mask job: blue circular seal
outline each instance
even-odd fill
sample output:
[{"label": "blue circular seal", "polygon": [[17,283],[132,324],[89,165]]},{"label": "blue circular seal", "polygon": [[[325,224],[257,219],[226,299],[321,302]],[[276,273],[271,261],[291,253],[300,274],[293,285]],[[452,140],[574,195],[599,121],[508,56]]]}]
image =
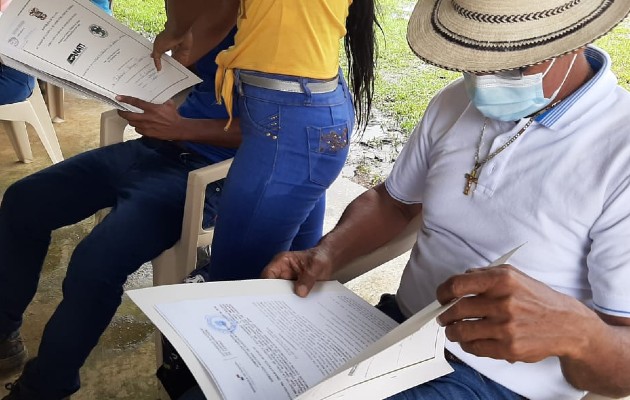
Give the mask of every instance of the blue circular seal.
[{"label": "blue circular seal", "polygon": [[206,316],[205,318],[208,326],[212,329],[216,331],[227,333],[231,333],[235,331],[237,327],[237,322],[229,319],[222,316]]}]

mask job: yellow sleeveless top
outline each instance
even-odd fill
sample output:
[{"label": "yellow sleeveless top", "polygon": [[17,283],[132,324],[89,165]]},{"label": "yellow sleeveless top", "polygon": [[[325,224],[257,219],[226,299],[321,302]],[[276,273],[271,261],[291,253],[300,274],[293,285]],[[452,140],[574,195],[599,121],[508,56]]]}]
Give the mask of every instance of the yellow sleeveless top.
[{"label": "yellow sleeveless top", "polygon": [[241,4],[237,24],[238,29],[233,46],[219,53],[216,59],[218,66],[216,81],[217,101],[223,99],[230,117],[230,125],[232,112],[232,97],[234,81],[233,68],[319,79],[333,78],[337,75],[339,66],[340,39],[346,35],[345,22],[352,0],[240,0]]}]

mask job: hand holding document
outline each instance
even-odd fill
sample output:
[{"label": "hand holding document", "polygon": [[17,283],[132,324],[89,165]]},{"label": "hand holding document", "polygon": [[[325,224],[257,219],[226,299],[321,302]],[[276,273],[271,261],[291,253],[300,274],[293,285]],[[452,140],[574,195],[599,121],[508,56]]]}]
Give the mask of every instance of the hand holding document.
[{"label": "hand holding document", "polygon": [[[306,299],[293,294],[293,282],[281,280],[252,280],[232,282],[216,282],[164,286],[128,291],[129,296],[154,323],[176,348],[190,369],[208,399],[291,399],[310,400],[333,399],[382,399],[453,371],[444,358],[444,329],[437,324],[436,317],[453,304],[441,305],[436,301],[399,325],[338,282],[319,282]],[[495,266],[506,262],[516,248],[489,265]]]},{"label": "hand holding document", "polygon": [[136,97],[154,103],[163,103],[181,91],[201,81],[192,72],[168,56],[164,56],[161,71],[157,71],[151,57],[152,45],[150,41],[123,25],[88,1],[76,0],[14,0],[0,17],[0,62],[54,84],[104,101],[120,109],[131,111],[140,111],[115,99],[120,94]]}]

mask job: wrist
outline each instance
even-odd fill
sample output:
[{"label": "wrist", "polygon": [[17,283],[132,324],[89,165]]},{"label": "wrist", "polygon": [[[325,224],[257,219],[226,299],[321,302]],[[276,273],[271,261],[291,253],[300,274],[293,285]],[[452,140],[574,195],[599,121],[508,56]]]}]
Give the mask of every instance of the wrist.
[{"label": "wrist", "polygon": [[562,358],[576,362],[581,362],[587,360],[598,351],[599,346],[597,342],[608,336],[607,331],[610,327],[590,309],[584,307],[584,311],[590,315],[581,315],[573,321],[581,321],[573,325],[572,330],[572,335],[566,337],[569,339],[561,342],[562,346],[559,355]]}]

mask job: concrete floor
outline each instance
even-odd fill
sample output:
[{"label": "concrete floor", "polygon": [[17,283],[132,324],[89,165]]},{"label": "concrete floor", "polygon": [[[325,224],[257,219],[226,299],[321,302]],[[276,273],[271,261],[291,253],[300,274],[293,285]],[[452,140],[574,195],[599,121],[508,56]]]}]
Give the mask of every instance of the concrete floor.
[{"label": "concrete floor", "polygon": [[[155,368],[154,327],[125,295],[122,305],[96,348],[91,354],[81,371],[82,389],[71,397],[75,400],[126,399],[142,400],[159,398],[157,381],[154,375]],[[36,354],[42,330],[49,317],[60,300],[61,285],[69,258],[75,246],[93,227],[94,218],[88,218],[80,223],[55,231],[36,297],[26,312],[22,333],[31,356]],[[105,104],[66,93],[65,122],[54,124],[65,158],[99,146],[99,121],[100,113],[109,109]],[[35,161],[28,164],[19,163],[0,123],[0,197],[12,182],[50,165],[50,161],[39,140],[29,126],[29,135]],[[347,285],[374,304],[381,292],[395,290],[406,256],[402,256],[392,262],[353,281]],[[326,218],[326,228],[330,229],[337,220],[346,204],[365,189],[346,179],[339,179],[329,193],[329,203]],[[151,286],[151,267],[148,263],[129,279],[128,288]],[[11,381],[17,377],[0,377],[0,398],[5,394],[4,383]]]}]

